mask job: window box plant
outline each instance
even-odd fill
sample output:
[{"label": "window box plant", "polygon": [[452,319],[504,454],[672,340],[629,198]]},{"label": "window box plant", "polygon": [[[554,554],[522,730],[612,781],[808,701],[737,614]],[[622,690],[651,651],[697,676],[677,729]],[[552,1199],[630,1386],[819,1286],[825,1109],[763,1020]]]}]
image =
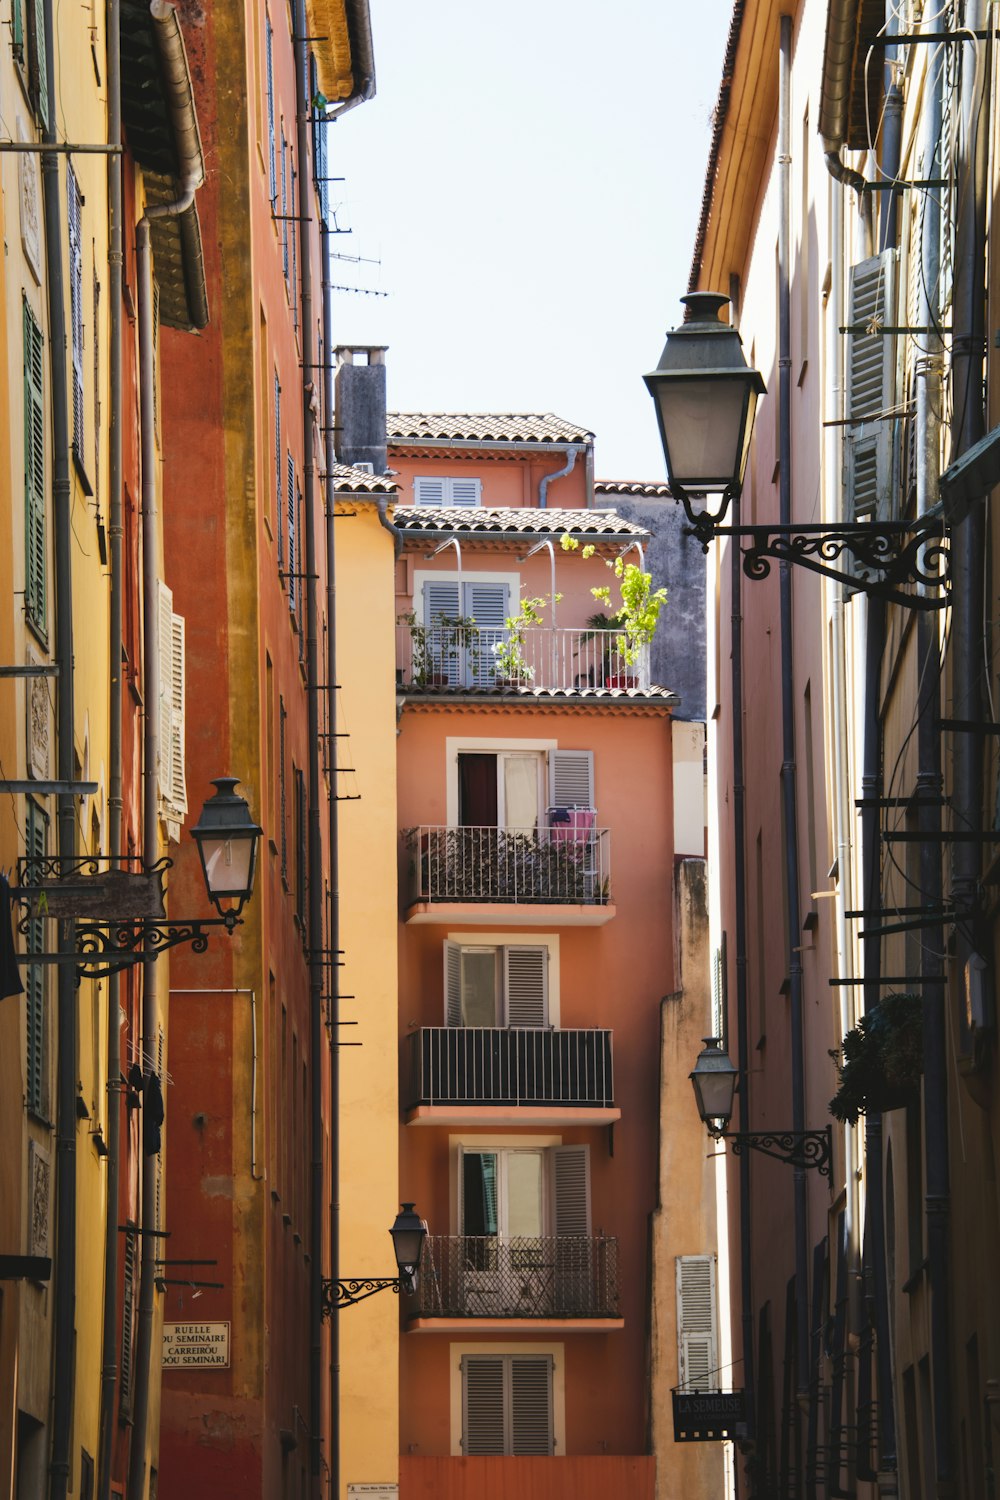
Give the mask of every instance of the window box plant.
[{"label": "window box plant", "polygon": [[923,1026],[921,997],[910,993],[884,995],[877,1007],[865,1014],[845,1036],[841,1050],[830,1052],[838,1066],[839,1086],[829,1105],[830,1113],[840,1121],[855,1125],[862,1114],[881,1113],[908,1105],[919,1097],[920,1078],[923,1070]]}]

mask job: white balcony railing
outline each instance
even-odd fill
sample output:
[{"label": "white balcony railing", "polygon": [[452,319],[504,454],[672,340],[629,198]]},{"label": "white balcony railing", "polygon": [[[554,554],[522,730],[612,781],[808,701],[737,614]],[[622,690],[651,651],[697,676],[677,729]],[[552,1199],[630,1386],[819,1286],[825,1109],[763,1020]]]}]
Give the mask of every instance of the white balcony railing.
[{"label": "white balcony railing", "polygon": [[465,621],[444,622],[430,626],[397,624],[397,676],[400,686],[419,691],[461,688],[506,691],[523,688],[569,691],[591,688],[649,688],[649,647],[639,647],[634,663],[626,660],[622,638],[612,631],[540,626],[514,632],[504,627],[487,627]]}]

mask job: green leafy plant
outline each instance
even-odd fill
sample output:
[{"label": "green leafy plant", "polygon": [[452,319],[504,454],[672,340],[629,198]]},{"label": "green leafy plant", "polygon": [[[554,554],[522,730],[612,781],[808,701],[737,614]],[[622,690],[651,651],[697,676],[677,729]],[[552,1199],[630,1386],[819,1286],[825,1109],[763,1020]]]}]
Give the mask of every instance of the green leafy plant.
[{"label": "green leafy plant", "polygon": [[[652,589],[652,575],[635,564],[618,557],[605,560],[605,564],[618,578],[620,606],[611,618],[615,623],[613,627],[621,632],[621,656],[628,665],[635,665],[642,648],[651,642],[655,634],[660,612],[667,600],[667,588]],[[591,588],[592,597],[612,609],[611,587],[607,585]],[[563,551],[577,551],[580,546],[578,539],[567,533],[561,537]],[[582,558],[589,559],[597,549],[592,543],[582,547]]]},{"label": "green leafy plant", "polygon": [[911,992],[885,995],[876,1008],[866,1013],[846,1035],[841,1049],[830,1052],[838,1067],[839,1087],[828,1107],[838,1121],[855,1125],[860,1115],[902,1107],[916,1098],[923,1067],[923,1027],[921,998]]},{"label": "green leafy plant", "polygon": [[469,666],[474,677],[481,658],[480,633],[475,617],[438,615],[429,625],[419,621],[414,610],[397,615],[397,624],[408,626],[411,643],[411,682],[414,687],[423,688],[447,683],[463,655],[467,653]]},{"label": "green leafy plant", "polygon": [[[519,685],[533,680],[535,670],[526,659],[524,653],[525,634],[526,630],[543,624],[542,611],[550,601],[546,596],[525,597],[521,598],[518,613],[505,618],[506,638],[494,643],[492,649],[498,680]],[[555,598],[557,603],[562,596],[557,593]]]}]

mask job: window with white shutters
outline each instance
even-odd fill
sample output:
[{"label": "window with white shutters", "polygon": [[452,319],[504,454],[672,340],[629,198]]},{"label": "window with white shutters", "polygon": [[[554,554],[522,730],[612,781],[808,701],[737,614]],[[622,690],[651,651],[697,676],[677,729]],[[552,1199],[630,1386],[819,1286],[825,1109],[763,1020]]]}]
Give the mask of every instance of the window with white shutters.
[{"label": "window with white shutters", "polygon": [[283,273],[287,284],[289,275],[288,212],[288,179],[287,142],[282,125],[281,144],[281,230]]},{"label": "window with white shutters", "polygon": [[894,405],[896,337],[882,330],[895,324],[897,251],[889,250],[855,265],[850,272],[850,298],[847,383],[848,417],[845,440],[845,485],[849,508],[854,515],[888,519],[891,509],[891,450],[892,420],[884,414]]},{"label": "window with white shutters", "polygon": [[[505,639],[509,592],[505,583],[462,580],[461,589],[457,580],[442,579],[425,581],[423,592],[425,625],[430,629],[427,644],[430,668],[449,686],[490,686],[496,678],[495,644]],[[471,625],[455,625],[458,619],[475,622]]]},{"label": "window with white shutters", "polygon": [[472,507],[481,505],[482,480],[463,476],[417,476],[414,481],[414,499],[416,504],[422,506]]},{"label": "window with white shutters", "polygon": [[294,614],[296,608],[297,568],[296,527],[296,491],[294,459],[289,451],[286,456],[286,494],[288,553],[287,572],[289,607]]},{"label": "window with white shutters", "polygon": [[444,949],[445,1017],[447,1026],[519,1027],[538,1028],[548,1025],[548,949],[544,946],[515,945],[492,947],[468,946],[446,941]]},{"label": "window with white shutters", "polygon": [[282,567],[283,557],[283,516],[284,506],[283,463],[281,441],[282,428],[281,423],[281,388],[277,371],[274,373],[274,421],[275,461],[275,522],[276,526],[278,567]]},{"label": "window with white shutters", "polygon": [[185,625],[183,617],[174,613],[172,591],[161,581],[158,586],[159,716],[159,789],[163,813],[170,837],[178,838],[180,825],[187,810],[185,759]]},{"label": "window with white shutters", "polygon": [[[39,1116],[44,1115],[46,1106],[47,1060],[47,1034],[45,1010],[45,969],[41,965],[28,962],[25,971],[27,1038],[26,1065],[26,1102],[28,1110]],[[47,819],[39,806],[29,799],[27,805],[25,849],[29,860],[42,860],[47,852]],[[28,954],[44,951],[44,917],[31,917],[28,924],[27,949]]]},{"label": "window with white shutters", "polygon": [[681,1390],[716,1390],[719,1386],[716,1310],[716,1260],[712,1255],[676,1256],[677,1335],[678,1339],[678,1383]]},{"label": "window with white shutters", "polygon": [[595,806],[594,789],[593,752],[588,750],[554,750],[549,753],[549,803],[551,807],[574,808],[591,808]]},{"label": "window with white shutters", "polygon": [[277,189],[275,131],[275,106],[273,64],[273,29],[268,16],[265,21],[266,89],[268,142],[269,196],[273,209],[277,195]]},{"label": "window with white shutters", "polygon": [[544,1456],[554,1453],[553,1394],[553,1359],[551,1355],[484,1354],[462,1356],[462,1451],[467,1456],[485,1455]]}]

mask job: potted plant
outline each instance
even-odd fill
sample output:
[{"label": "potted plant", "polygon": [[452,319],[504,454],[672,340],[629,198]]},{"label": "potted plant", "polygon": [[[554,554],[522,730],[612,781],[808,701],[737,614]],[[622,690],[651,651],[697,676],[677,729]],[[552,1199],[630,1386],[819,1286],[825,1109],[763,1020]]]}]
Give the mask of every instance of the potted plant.
[{"label": "potted plant", "polygon": [[[620,557],[604,560],[619,581],[620,606],[613,615],[602,617],[608,621],[608,627],[617,631],[619,660],[631,667],[637,663],[641,650],[654,638],[660,612],[667,600],[666,588],[652,589],[652,575],[634,563],[626,562]],[[604,679],[607,686],[635,686],[635,676],[616,670]],[[593,597],[611,609],[611,586],[591,588]],[[567,533],[560,538],[563,551],[576,551],[579,547],[579,540]],[[589,560],[597,548],[589,544],[582,548],[582,557]]]},{"label": "potted plant", "polygon": [[[542,596],[521,598],[518,614],[509,616],[505,619],[506,637],[492,645],[495,667],[495,686],[500,687],[522,687],[534,680],[534,668],[524,656],[525,633],[528,629],[543,624],[541,612],[549,601]],[[557,602],[561,595],[556,595]]]},{"label": "potted plant", "polygon": [[829,1106],[830,1112],[838,1120],[855,1126],[860,1115],[904,1107],[917,1098],[923,1066],[923,1026],[921,997],[910,993],[885,995],[874,1009],[866,1013],[844,1038],[842,1049],[830,1052],[838,1067],[839,1087]]},{"label": "potted plant", "polygon": [[446,686],[456,681],[461,674],[461,663],[467,652],[469,667],[474,678],[480,662],[479,629],[474,617],[456,616],[437,616],[430,625],[420,622],[413,610],[397,615],[397,624],[408,626],[411,645],[411,686],[421,689]]}]

